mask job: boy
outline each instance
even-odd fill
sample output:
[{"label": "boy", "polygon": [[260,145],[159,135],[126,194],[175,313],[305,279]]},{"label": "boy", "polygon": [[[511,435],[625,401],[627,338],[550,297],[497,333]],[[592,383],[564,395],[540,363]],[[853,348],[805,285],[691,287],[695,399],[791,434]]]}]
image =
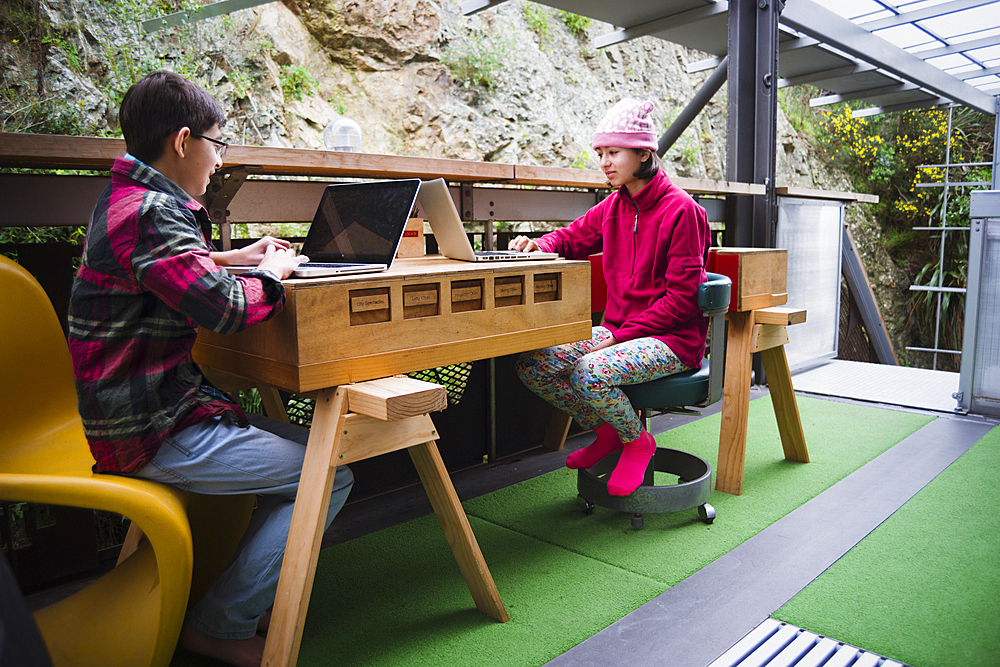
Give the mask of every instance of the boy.
[{"label": "boy", "polygon": [[[119,117],[128,153],[111,167],[111,181],[98,202],[88,228],[82,265],[74,282],[69,311],[69,340],[83,425],[99,472],[137,476],[205,494],[260,494],[256,510],[231,564],[188,614],[179,641],[184,648],[237,665],[259,666],[265,641],[256,631],[265,630],[277,585],[308,434],[304,429],[245,414],[229,397],[208,383],[191,356],[199,325],[220,333],[236,332],[270,318],[281,311],[286,297],[282,283],[305,257],[295,255],[287,241],[265,237],[247,248],[225,252],[213,252],[201,229],[210,229],[207,212],[193,197],[203,194],[227,147],[220,137],[225,113],[208,93],[174,73],[159,71],[135,83],[123,98]],[[327,525],[344,504],[354,481],[349,468],[337,469]],[[221,265],[252,264],[258,268],[238,277],[228,276]]]}]

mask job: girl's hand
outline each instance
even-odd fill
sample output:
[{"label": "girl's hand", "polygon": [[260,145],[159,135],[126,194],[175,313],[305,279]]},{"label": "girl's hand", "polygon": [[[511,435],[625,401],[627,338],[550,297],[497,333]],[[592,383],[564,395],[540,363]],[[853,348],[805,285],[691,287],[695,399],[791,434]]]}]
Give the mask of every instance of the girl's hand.
[{"label": "girl's hand", "polygon": [[607,339],[603,341],[589,350],[588,354],[616,345],[620,341],[618,341],[612,336]]},{"label": "girl's hand", "polygon": [[533,240],[523,235],[519,235],[512,239],[508,245],[508,249],[525,252],[532,252],[541,250],[540,246]]},{"label": "girl's hand", "polygon": [[266,236],[243,248],[222,252],[214,252],[209,254],[217,265],[224,266],[258,266],[264,259],[268,249],[283,250],[290,250],[291,244],[287,240]]}]

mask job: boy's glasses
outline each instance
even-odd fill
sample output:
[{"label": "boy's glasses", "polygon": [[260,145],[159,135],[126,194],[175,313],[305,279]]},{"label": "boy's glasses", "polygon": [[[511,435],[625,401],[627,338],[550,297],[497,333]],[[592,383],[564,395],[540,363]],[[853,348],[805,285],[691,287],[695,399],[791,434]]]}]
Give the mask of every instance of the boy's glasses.
[{"label": "boy's glasses", "polygon": [[201,134],[191,132],[191,136],[204,139],[216,145],[216,151],[219,157],[224,157],[230,144]]}]

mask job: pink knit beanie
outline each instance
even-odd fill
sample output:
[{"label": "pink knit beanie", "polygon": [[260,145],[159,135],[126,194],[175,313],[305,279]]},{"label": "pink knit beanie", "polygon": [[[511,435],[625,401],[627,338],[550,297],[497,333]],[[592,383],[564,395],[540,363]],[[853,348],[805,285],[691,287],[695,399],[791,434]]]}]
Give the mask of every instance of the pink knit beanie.
[{"label": "pink knit beanie", "polygon": [[654,123],[651,113],[654,105],[652,101],[641,101],[625,97],[610,109],[595,131],[592,144],[595,149],[600,147],[643,148],[655,151],[658,147],[658,139],[654,129]]}]

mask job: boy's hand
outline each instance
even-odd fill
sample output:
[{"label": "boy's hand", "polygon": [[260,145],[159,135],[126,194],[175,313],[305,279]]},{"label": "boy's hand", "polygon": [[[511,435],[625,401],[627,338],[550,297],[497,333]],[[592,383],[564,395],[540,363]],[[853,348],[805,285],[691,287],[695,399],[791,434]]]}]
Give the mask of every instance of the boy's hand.
[{"label": "boy's hand", "polygon": [[263,258],[257,266],[258,269],[270,271],[278,276],[283,280],[289,277],[292,273],[302,262],[306,262],[309,258],[304,255],[297,255],[289,248],[281,248],[274,245],[267,245],[264,250]]},{"label": "boy's hand", "polygon": [[211,257],[218,266],[255,266],[264,260],[267,248],[283,249],[288,250],[292,245],[287,240],[266,236],[243,248],[226,251],[209,253]]},{"label": "boy's hand", "polygon": [[288,250],[291,246],[289,241],[268,236],[265,236],[254,243],[241,249],[232,252],[241,253],[239,264],[248,265],[257,265],[264,260],[268,248]]}]

